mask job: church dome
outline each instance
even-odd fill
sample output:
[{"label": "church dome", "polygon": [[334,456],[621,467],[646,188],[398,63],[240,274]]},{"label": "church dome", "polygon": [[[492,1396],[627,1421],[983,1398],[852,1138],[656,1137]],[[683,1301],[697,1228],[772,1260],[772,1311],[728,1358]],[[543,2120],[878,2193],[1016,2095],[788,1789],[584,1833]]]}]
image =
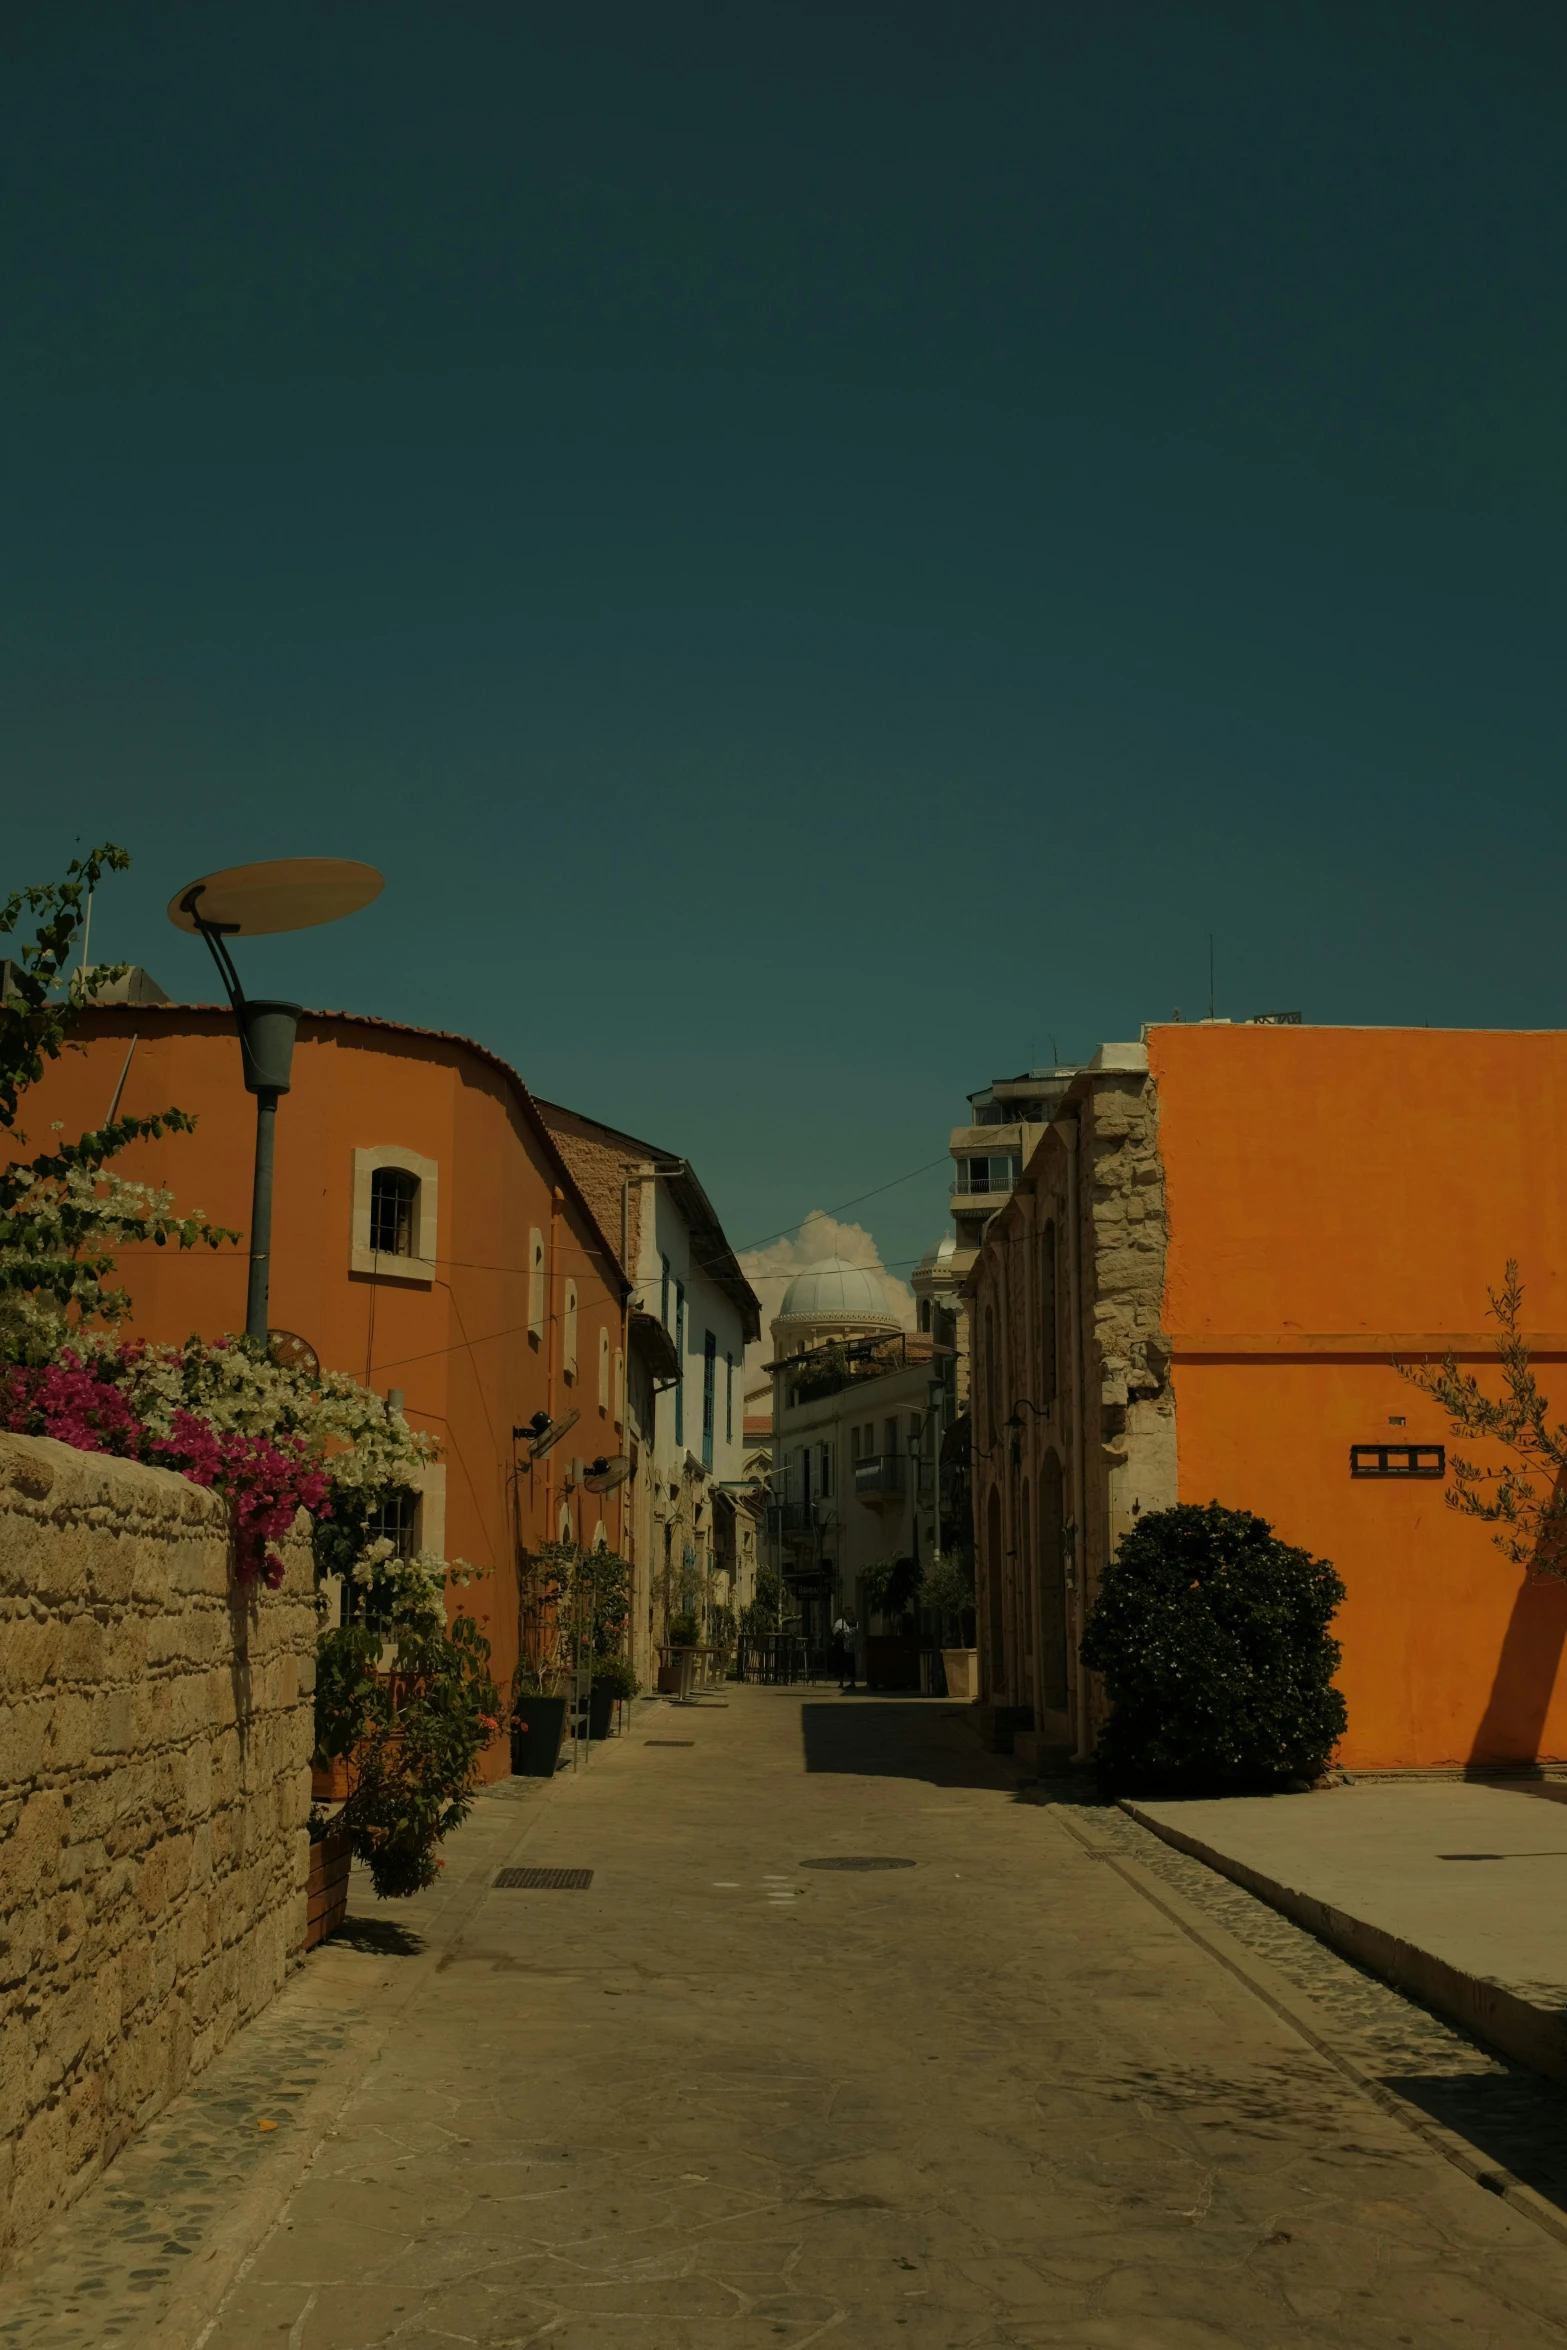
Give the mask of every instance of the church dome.
[{"label": "church dome", "polygon": [[828,1326],[836,1324],[857,1330],[878,1328],[901,1329],[900,1318],[891,1312],[879,1277],[871,1270],[835,1256],[810,1265],[794,1277],[785,1293],[778,1317],[779,1322]]}]

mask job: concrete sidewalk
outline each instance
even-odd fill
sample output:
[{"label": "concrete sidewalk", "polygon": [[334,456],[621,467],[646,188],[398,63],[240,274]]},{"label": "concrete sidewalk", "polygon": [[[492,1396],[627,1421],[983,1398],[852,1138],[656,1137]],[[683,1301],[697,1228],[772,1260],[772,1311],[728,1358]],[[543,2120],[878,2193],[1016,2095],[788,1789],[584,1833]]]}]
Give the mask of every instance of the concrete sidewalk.
[{"label": "concrete sidewalk", "polygon": [[1442,2011],[1502,2052],[1559,2080],[1567,2080],[1567,1787],[1547,1782],[1376,1782],[1318,1791],[1311,1795],[1124,1803],[1123,1810],[1171,1844],[1224,1873],[1361,1964]]}]

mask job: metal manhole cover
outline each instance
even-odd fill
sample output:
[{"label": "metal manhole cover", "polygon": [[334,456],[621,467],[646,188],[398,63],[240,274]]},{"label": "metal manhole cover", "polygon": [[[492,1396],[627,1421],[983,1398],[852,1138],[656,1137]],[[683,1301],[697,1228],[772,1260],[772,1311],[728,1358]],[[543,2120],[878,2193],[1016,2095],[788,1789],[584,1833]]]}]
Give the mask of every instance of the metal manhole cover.
[{"label": "metal manhole cover", "polygon": [[800,1866],[807,1869],[863,1872],[910,1868],[918,1864],[912,1859],[880,1856],[835,1856],[802,1861]]},{"label": "metal manhole cover", "polygon": [[496,1889],[563,1890],[584,1890],[590,1888],[594,1872],[590,1869],[554,1869],[538,1867],[514,1867],[501,1870],[494,1881]]},{"label": "metal manhole cover", "polygon": [[689,1749],[694,1747],[695,1740],[653,1739],[648,1739],[642,1742],[648,1747],[673,1748],[684,1748]]}]

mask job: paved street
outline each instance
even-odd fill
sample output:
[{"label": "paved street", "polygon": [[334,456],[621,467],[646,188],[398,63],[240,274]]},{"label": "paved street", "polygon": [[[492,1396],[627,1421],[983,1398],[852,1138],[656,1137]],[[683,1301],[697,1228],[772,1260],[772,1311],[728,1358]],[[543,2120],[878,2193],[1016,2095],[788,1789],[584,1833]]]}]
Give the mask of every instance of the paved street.
[{"label": "paved street", "polygon": [[[563,2350],[804,2350],[804,2345],[1103,2345],[1118,2350],[1463,2343],[1466,2350],[1567,2343],[1567,2246],[1478,2184],[1361,2088],[1097,1853],[1100,1815],[1026,1799],[946,1704],[733,1688],[724,1703],[651,1711],[585,1772],[534,1794],[520,1782],[480,1804],[440,1897],[383,1911],[312,1963],[254,2034],[150,2132],[24,2267],[0,2341],[201,2343],[203,2350],[563,2346]],[[506,1866],[593,1871],[587,1891],[492,1889]],[[319,2058],[344,2084],[325,2126],[309,2067]],[[176,2175],[202,2109],[200,2186]],[[115,2229],[142,2237],[139,2283],[115,2246]],[[233,2278],[213,2309],[186,2274]],[[807,1865],[858,1857],[914,1863],[865,1871]]]}]

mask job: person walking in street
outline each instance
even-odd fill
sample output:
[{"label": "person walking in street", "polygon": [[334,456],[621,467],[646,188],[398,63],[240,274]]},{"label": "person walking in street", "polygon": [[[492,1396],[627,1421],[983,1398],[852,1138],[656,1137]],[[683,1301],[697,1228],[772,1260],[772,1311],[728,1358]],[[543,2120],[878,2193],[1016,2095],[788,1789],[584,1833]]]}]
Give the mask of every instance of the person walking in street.
[{"label": "person walking in street", "polygon": [[833,1625],[834,1639],[839,1652],[840,1672],[840,1693],[853,1693],[856,1685],[857,1643],[857,1626],[852,1616],[840,1616]]}]

